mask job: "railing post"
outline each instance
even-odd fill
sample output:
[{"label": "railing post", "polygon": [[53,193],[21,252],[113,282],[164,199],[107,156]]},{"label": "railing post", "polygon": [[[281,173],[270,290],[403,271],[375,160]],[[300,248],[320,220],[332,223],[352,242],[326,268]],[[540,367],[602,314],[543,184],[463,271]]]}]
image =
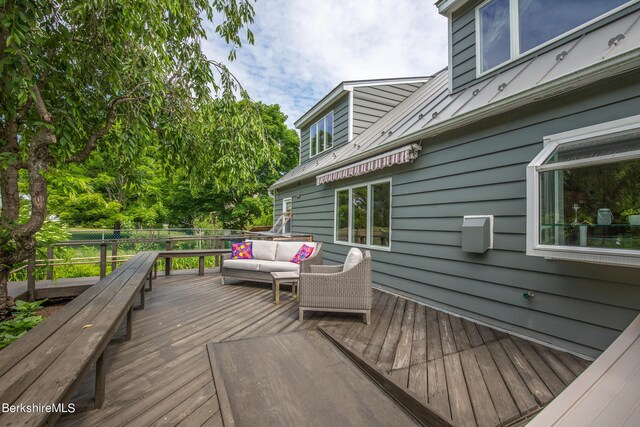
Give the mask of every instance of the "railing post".
[{"label": "railing post", "polygon": [[[172,266],[172,260],[168,255],[165,259],[165,276],[169,276],[171,272]],[[167,240],[165,245],[166,251],[172,251],[172,242],[171,240]]]},{"label": "railing post", "polygon": [[29,301],[34,301],[35,299],[36,272],[36,252],[34,247],[33,251],[30,255],[28,259],[27,272],[27,285],[28,297]]},{"label": "railing post", "polygon": [[53,278],[53,265],[54,251],[54,247],[50,245],[47,249],[47,263],[48,263],[46,275],[46,279],[48,280],[52,280]]},{"label": "railing post", "polygon": [[118,243],[119,242],[115,241],[111,243],[111,257],[112,255],[111,269],[112,273],[117,267],[117,264],[115,260],[117,256],[118,248]]},{"label": "railing post", "polygon": [[100,245],[100,279],[104,278],[106,275],[106,259],[107,247],[105,242],[103,241]]}]

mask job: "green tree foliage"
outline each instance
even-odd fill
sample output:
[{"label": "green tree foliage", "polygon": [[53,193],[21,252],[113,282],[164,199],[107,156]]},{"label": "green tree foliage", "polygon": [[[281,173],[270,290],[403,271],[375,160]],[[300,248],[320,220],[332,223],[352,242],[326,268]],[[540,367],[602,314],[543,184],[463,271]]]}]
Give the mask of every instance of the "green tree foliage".
[{"label": "green tree foliage", "polygon": [[[264,132],[260,115],[251,102],[239,103],[233,94],[247,95],[222,63],[207,58],[202,51],[200,41],[205,35],[203,21],[215,21],[216,33],[229,43],[231,60],[244,38],[252,43],[253,35],[244,27],[253,21],[253,7],[247,0],[66,0],[0,0],[0,128],[3,144],[0,150],[2,211],[0,217],[0,316],[7,313],[6,281],[12,266],[28,257],[35,247],[34,236],[47,218],[48,175],[64,174],[65,164],[86,162],[95,150],[113,139],[123,152],[140,156],[144,148],[156,142],[165,171],[177,168],[187,171],[190,181],[205,180],[218,188],[231,187],[252,178],[257,167],[274,162],[274,147]],[[28,219],[20,220],[19,171],[26,171],[30,207]],[[118,124],[124,130],[118,134],[112,129]],[[135,137],[125,141],[124,134]]]},{"label": "green tree foliage", "polygon": [[191,227],[205,219],[225,228],[234,229],[245,229],[251,225],[271,225],[273,221],[273,200],[268,195],[267,188],[299,162],[299,137],[294,130],[287,128],[285,122],[287,117],[280,109],[280,105],[267,105],[257,102],[255,106],[259,110],[269,138],[277,143],[278,150],[274,150],[275,160],[271,163],[266,159],[255,169],[251,177],[234,186],[219,186],[213,181],[196,186],[190,186],[186,170],[173,175],[168,185],[164,205],[168,211],[168,221],[175,226]]}]

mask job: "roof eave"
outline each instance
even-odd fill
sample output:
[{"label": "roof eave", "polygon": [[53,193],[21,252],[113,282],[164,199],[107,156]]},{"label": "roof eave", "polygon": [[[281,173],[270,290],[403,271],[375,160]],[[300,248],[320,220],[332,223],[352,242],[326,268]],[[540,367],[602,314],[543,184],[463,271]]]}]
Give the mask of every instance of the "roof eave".
[{"label": "roof eave", "polygon": [[327,107],[341,96],[348,90],[345,87],[344,83],[340,83],[339,85],[330,92],[316,104],[294,123],[294,126],[299,129],[309,120],[323,109]]},{"label": "roof eave", "polygon": [[345,160],[318,169],[282,183],[275,182],[269,189],[274,190],[287,186],[293,183],[349,164],[400,146],[409,142],[430,137],[474,123],[481,120],[522,106],[534,101],[538,101],[569,92],[585,86],[598,80],[614,76],[640,67],[640,48],[638,48],[608,60],[541,85],[481,108],[450,119],[432,127],[416,132],[402,136],[394,141]]},{"label": "roof eave", "polygon": [[438,11],[442,16],[450,17],[452,13],[459,9],[465,4],[469,2],[469,0],[438,0],[435,5],[438,9]]}]

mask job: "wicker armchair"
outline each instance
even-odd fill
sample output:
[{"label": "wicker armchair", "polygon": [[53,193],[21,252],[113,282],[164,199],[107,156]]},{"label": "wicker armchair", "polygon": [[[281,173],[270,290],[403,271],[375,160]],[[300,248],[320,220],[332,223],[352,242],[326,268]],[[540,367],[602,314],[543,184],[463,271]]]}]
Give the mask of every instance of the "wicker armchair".
[{"label": "wicker armchair", "polygon": [[343,271],[343,265],[310,265],[310,273],[301,273],[299,284],[299,320],[303,320],[304,311],[318,311],[363,313],[365,323],[370,324],[372,283],[371,255],[369,251],[365,251],[362,261],[351,269]]}]

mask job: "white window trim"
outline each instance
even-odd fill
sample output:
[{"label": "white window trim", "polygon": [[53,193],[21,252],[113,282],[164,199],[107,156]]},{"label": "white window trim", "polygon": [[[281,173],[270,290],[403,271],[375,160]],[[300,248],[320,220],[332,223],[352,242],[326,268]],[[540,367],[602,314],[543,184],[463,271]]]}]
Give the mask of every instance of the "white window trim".
[{"label": "white window trim", "polygon": [[486,70],[482,71],[481,48],[480,40],[481,36],[480,25],[480,9],[495,0],[486,0],[475,8],[475,33],[476,67],[476,78],[480,77],[492,72],[517,60],[522,57],[552,44],[559,40],[579,31],[628,7],[640,1],[640,0],[631,0],[583,24],[557,36],[525,52],[520,52],[519,39],[519,23],[518,0],[509,0],[510,10],[510,22],[511,58],[506,61]]},{"label": "white window trim", "polygon": [[[333,243],[340,245],[385,251],[391,251],[392,241],[392,229],[391,224],[393,216],[392,215],[393,188],[392,177],[379,180],[356,184],[339,188],[334,191],[334,205],[333,220],[334,224],[333,231]],[[372,198],[371,186],[378,184],[388,182],[390,187],[389,230],[389,246],[380,246],[370,244],[371,216],[371,196]],[[351,243],[352,235],[352,223],[353,209],[351,208],[352,202],[352,190],[355,188],[367,187],[367,244]],[[348,190],[348,203],[349,207],[348,222],[348,241],[346,242],[337,240],[337,223],[338,201],[338,192]]]},{"label": "white window trim", "polygon": [[[311,128],[316,125],[317,125],[321,122],[324,122],[325,132],[326,136],[326,117],[332,114],[332,124],[331,133],[333,139],[334,138],[335,121],[335,117],[334,110],[331,110],[320,119],[316,121],[309,126],[309,158],[315,157],[329,150],[334,148],[335,144],[333,143],[336,142],[332,139],[332,146],[329,148],[325,148],[321,151],[316,150],[316,154],[312,156],[311,145]],[[325,145],[323,141],[323,146]],[[315,147],[318,149],[319,147]]]},{"label": "white window trim", "polygon": [[293,207],[292,204],[292,197],[286,197],[288,198],[283,198],[282,211],[282,213],[285,213],[286,211],[286,206],[287,202],[289,202],[291,206],[291,212]]},{"label": "white window trim", "polygon": [[[622,119],[586,127],[544,137],[544,147],[528,166],[526,171],[527,185],[527,220],[526,253],[531,256],[544,257],[548,259],[577,261],[604,264],[640,267],[640,250],[626,250],[618,249],[546,245],[540,244],[540,224],[539,173],[550,168],[543,166],[544,161],[555,151],[558,146],[566,144],[577,145],[595,140],[600,140],[614,137],[640,135],[640,114]],[[583,164],[588,165],[601,164],[628,159],[631,153],[621,153],[593,160],[586,160]],[[553,169],[561,168],[563,164],[576,162],[565,162],[552,165]],[[637,159],[640,153],[636,152],[632,152]]]}]

